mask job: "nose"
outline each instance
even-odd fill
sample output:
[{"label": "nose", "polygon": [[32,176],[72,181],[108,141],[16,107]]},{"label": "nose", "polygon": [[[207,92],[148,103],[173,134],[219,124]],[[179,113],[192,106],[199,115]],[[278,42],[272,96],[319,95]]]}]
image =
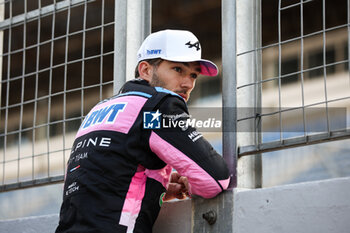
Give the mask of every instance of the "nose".
[{"label": "nose", "polygon": [[193,89],[194,85],[195,79],[194,79],[188,75],[184,76],[186,77],[183,77],[181,84],[181,87],[187,90],[189,90]]}]

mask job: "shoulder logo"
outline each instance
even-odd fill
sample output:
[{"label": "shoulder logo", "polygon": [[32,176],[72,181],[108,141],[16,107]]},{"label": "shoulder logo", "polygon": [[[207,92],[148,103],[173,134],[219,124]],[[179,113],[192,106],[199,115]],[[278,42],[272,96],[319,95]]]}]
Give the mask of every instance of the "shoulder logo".
[{"label": "shoulder logo", "polygon": [[161,127],[161,114],[158,109],[155,113],[155,111],[148,112],[144,112],[143,115],[143,128],[146,129],[160,129]]},{"label": "shoulder logo", "polygon": [[191,44],[191,41],[189,41],[184,45],[188,45],[188,49],[189,48],[195,47],[197,51],[200,50],[200,45],[199,41],[195,42],[196,43]]}]

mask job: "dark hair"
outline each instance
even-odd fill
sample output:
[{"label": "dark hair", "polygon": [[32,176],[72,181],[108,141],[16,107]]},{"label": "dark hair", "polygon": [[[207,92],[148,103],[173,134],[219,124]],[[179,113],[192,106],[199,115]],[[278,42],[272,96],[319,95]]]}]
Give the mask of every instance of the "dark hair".
[{"label": "dark hair", "polygon": [[140,75],[138,71],[138,67],[140,63],[140,62],[145,61],[149,63],[151,65],[155,67],[158,67],[163,60],[164,59],[158,58],[154,58],[156,59],[148,59],[140,61],[137,65],[135,69],[135,78],[138,78]]}]

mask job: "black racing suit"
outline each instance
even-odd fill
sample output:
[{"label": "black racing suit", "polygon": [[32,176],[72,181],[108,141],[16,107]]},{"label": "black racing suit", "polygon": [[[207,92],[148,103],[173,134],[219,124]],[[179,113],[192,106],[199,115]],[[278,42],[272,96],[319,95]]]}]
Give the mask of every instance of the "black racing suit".
[{"label": "black racing suit", "polygon": [[162,117],[168,117],[175,116],[170,120],[177,122],[188,119],[188,110],[185,101],[175,93],[159,87],[150,87],[146,81],[140,79],[136,79],[125,83],[119,94],[96,105],[85,118],[78,132],[73,145],[67,167],[59,224],[55,233],[67,232],[82,232],[87,233],[108,232],[152,232],[152,227],[158,215],[161,205],[161,196],[166,190],[170,175],[173,169],[182,175],[187,177],[190,185],[189,193],[208,198],[214,197],[228,187],[229,175],[227,166],[224,160],[198,132],[192,126],[182,127],[162,127]]}]

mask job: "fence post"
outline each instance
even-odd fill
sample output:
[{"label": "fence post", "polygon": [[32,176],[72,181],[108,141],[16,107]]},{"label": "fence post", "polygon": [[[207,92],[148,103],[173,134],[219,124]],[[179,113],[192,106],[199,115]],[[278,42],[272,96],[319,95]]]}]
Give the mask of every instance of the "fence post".
[{"label": "fence post", "polygon": [[[254,1],[234,0],[222,0],[222,34],[223,94],[223,155],[229,167],[232,179],[230,185],[230,189],[217,197],[210,200],[199,198],[193,198],[193,224],[192,232],[222,232],[229,233],[235,231],[233,221],[233,197],[234,193],[233,188],[237,187],[252,188],[261,187],[261,155],[243,157],[238,160],[238,147],[241,145],[253,145],[260,142],[261,138],[260,133],[260,124],[254,120],[241,125],[237,124],[237,112],[241,115],[247,114],[250,116],[255,116],[261,106],[261,86],[257,84],[238,90],[239,85],[244,81],[246,83],[257,83],[261,78],[261,57],[259,48],[261,43],[260,27],[260,3],[258,0]],[[216,222],[211,224],[203,219],[204,214],[210,215],[216,213]],[[244,54],[239,57],[240,52]]]},{"label": "fence post", "polygon": [[222,2],[222,68],[223,75],[222,86],[222,95],[223,117],[223,156],[229,167],[231,176],[231,180],[229,188],[234,188],[237,184],[237,177],[236,173],[237,161],[237,111],[236,107],[237,103],[237,93],[236,60],[236,1],[224,0]]},{"label": "fence post", "polygon": [[[3,41],[4,43],[3,36],[3,30],[1,30],[0,33],[0,65],[0,97],[0,104],[1,102],[2,81],[2,73],[3,55]],[[0,21],[1,23],[4,19],[5,11],[5,3],[0,3]],[[0,116],[0,121],[1,119],[1,114]]]},{"label": "fence post", "polygon": [[151,0],[136,0],[132,1],[122,0],[116,0],[115,5],[115,36],[114,45],[115,49],[114,58],[114,79],[113,92],[115,95],[126,80],[134,79],[134,72],[137,61],[137,52],[139,47],[146,36],[150,34],[151,30]]},{"label": "fence post", "polygon": [[[229,189],[215,198],[207,200],[197,197],[193,199],[193,223],[192,232],[218,232],[233,233],[233,197],[234,193],[233,189],[237,184],[236,168],[237,164],[236,125],[236,85],[236,0],[222,0],[222,55],[223,77],[222,83],[223,127],[223,156],[229,167],[231,178]],[[211,222],[204,219],[203,216],[206,215],[210,216],[211,213],[216,213],[216,222],[211,224]]]},{"label": "fence post", "polygon": [[[237,13],[236,17],[237,33],[237,68],[236,72],[237,78],[237,111],[238,115],[237,134],[237,146],[257,145],[261,144],[260,123],[259,119],[255,119],[240,121],[238,120],[242,118],[256,116],[261,110],[261,49],[260,51],[261,43],[261,3],[259,0],[251,1],[237,0]],[[239,157],[237,164],[237,188],[258,188],[262,186],[262,169],[261,154]],[[253,84],[248,86],[239,87],[246,84]]]}]

